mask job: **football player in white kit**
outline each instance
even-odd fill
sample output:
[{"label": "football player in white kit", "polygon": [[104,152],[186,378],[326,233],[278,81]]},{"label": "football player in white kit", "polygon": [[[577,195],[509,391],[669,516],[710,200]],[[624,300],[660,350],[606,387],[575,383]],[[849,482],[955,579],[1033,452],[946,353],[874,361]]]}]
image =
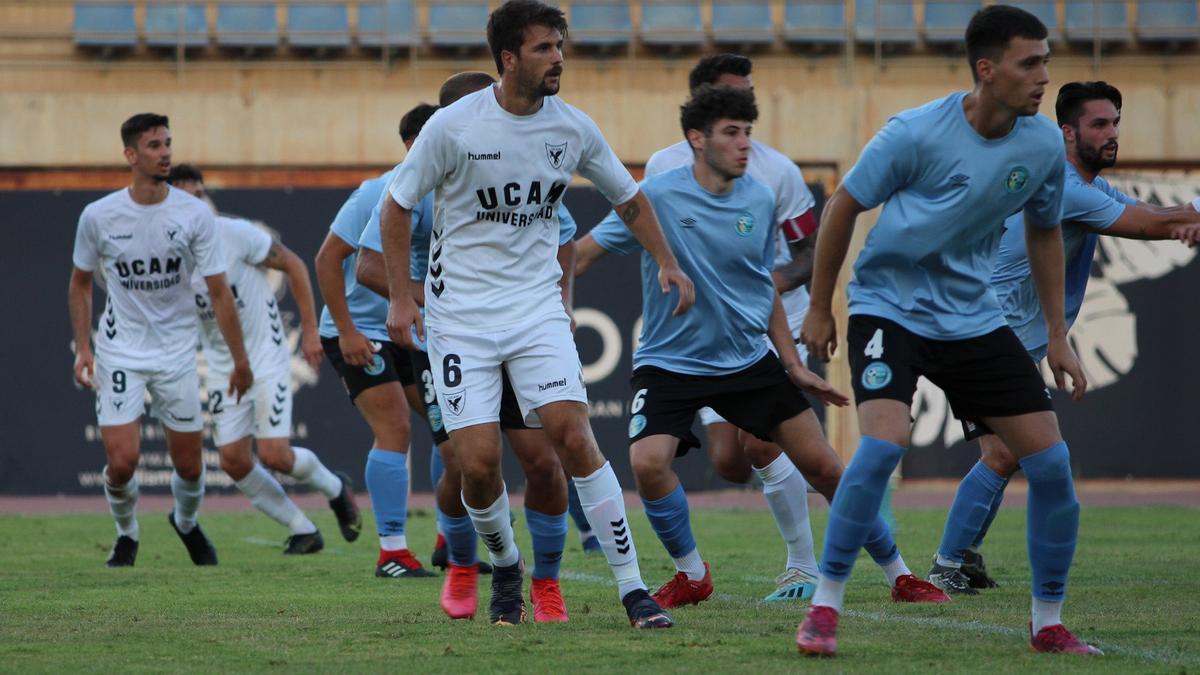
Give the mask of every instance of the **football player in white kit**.
[{"label": "football player in white kit", "polygon": [[[763,493],[787,546],[786,570],[776,578],[776,588],[764,601],[808,600],[815,591],[818,573],[807,503],[807,482],[779,446],[740,431],[710,408],[703,408],[699,415],[706,430],[708,450],[714,467],[722,477],[733,482],[748,483],[751,467],[763,483]],[[752,140],[747,174],[766,185],[775,193],[778,238],[773,279],[782,301],[801,361],[807,362],[807,351],[798,343],[799,331],[808,308],[808,293],[805,285],[811,275],[817,221],[814,210],[815,201],[798,167],[787,156],[757,140]],[[742,55],[727,53],[703,57],[689,74],[689,86],[692,91],[705,84],[753,89],[751,77],[752,60]],[[646,163],[645,174],[647,178],[693,162],[693,150],[685,140],[655,152]],[[595,251],[594,242],[587,240],[591,247],[580,255],[582,262]]]},{"label": "football player in white kit", "polygon": [[[501,367],[507,371],[524,414],[536,413],[567,471],[574,477],[580,499],[612,569],[631,624],[638,628],[669,627],[672,620],[648,594],[641,576],[617,477],[598,449],[590,427],[581,367],[559,288],[557,206],[574,173],[589,178],[612,203],[662,270],[658,278],[664,293],[676,294],[680,314],[695,300],[691,281],[682,273],[643,194],[589,117],[556,97],[563,68],[562,46],[567,27],[562,11],[534,0],[510,0],[491,13],[486,33],[500,76],[500,84],[464,97],[431,117],[389,186],[380,221],[390,292],[388,331],[397,344],[412,345],[411,329],[427,339],[435,386],[462,469],[463,499],[476,529],[488,547],[494,567],[490,613],[493,624],[508,625],[523,621],[522,567],[509,518],[509,503],[500,472],[501,447],[498,425],[501,394]],[[431,239],[424,322],[410,292],[410,216],[412,208],[432,189],[438,206]]]},{"label": "football player in white kit", "polygon": [[[204,490],[204,467],[201,456],[203,424],[195,356],[198,332],[190,281],[194,271],[204,278],[219,328],[229,347],[232,364],[227,395],[236,401],[251,388],[253,377],[216,233],[213,213],[207,204],[165,183],[171,166],[171,138],[167,116],[145,113],[131,116],[121,127],[125,158],[131,169],[132,184],[87,205],[79,218],[69,290],[69,308],[76,349],[74,376],[79,385],[95,389],[97,417],[106,454],[105,493],[119,533],[106,564],[111,567],[134,565],[138,548],[139,528],[136,513],[138,486],[135,474],[139,459],[140,423],[146,391],[150,392],[153,414],[161,420],[174,469],[170,482],[176,505],[167,518],[183,542],[194,565],[217,565],[216,551],[196,521]],[[95,355],[91,347],[92,285],[97,271],[108,295],[97,333]]]},{"label": "football player in white kit", "polygon": [[[329,471],[310,449],[290,445],[292,401],[290,350],[282,325],[279,306],[267,275],[267,268],[285,272],[300,313],[302,354],[311,366],[317,367],[324,353],[318,335],[312,288],[306,266],[297,255],[252,222],[217,214],[216,222],[227,265],[227,278],[234,296],[252,366],[257,378],[246,396],[235,402],[225,396],[233,359],[216,323],[206,285],[198,274],[192,280],[203,351],[207,365],[208,410],[213,423],[213,438],[219,452],[221,467],[259,510],[292,531],[285,544],[284,554],[313,554],[324,548],[323,538],[314,523],[297,507],[267,468],[288,476],[327,497],[346,541],[355,541],[362,529],[349,478]],[[211,204],[200,170],[181,163],[173,168],[167,182]],[[256,442],[260,463],[256,462],[251,446]]]}]

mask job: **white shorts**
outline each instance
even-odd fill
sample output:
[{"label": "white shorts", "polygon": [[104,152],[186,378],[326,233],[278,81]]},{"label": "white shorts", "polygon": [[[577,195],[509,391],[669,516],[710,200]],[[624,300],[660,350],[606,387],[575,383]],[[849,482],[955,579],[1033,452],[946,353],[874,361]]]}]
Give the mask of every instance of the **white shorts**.
[{"label": "white shorts", "polygon": [[[705,407],[700,409],[698,414],[702,425],[706,426],[719,423],[728,423],[725,419],[718,414],[711,408]],[[806,364],[808,355],[807,351],[803,344],[797,343],[796,348],[802,362]],[[773,353],[774,351],[773,345],[771,345]]]},{"label": "white shorts", "polygon": [[253,385],[238,402],[235,395],[229,394],[229,374],[214,374],[209,378],[208,409],[213,425],[213,442],[219,447],[232,443],[248,436],[259,438],[286,438],[290,436],[292,409],[292,397],[290,373],[286,372],[274,375],[260,376],[256,373]]},{"label": "white shorts", "polygon": [[99,426],[117,426],[137,421],[143,415],[147,391],[150,396],[151,414],[159,419],[165,427],[174,431],[193,432],[204,429],[200,401],[200,384],[194,360],[182,367],[171,369],[145,369],[109,368],[97,358],[94,385],[97,394],[96,409]]},{"label": "white shorts", "polygon": [[515,393],[520,413],[527,423],[538,422],[534,411],[544,405],[558,401],[588,402],[582,371],[569,320],[564,312],[542,318],[526,325],[499,331],[454,332],[428,328],[427,333],[430,360],[445,427],[450,431],[478,424],[498,422],[502,397],[501,367],[506,370]]}]

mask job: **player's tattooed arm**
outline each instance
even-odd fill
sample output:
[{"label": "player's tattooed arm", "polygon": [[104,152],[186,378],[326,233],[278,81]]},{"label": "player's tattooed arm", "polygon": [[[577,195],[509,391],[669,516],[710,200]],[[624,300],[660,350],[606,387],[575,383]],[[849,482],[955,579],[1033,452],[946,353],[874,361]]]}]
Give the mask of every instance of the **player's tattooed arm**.
[{"label": "player's tattooed arm", "polygon": [[810,236],[795,242],[790,242],[788,246],[792,257],[791,261],[775,269],[772,274],[776,289],[780,293],[785,293],[800,287],[808,283],[812,276],[816,237]]},{"label": "player's tattooed arm", "polygon": [[806,316],[801,332],[801,340],[811,354],[827,362],[837,349],[837,331],[832,312],[833,293],[838,282],[838,273],[847,255],[858,215],[866,209],[851,196],[843,187],[839,186],[826,204],[815,244],[811,282],[810,309]]},{"label": "player's tattooed arm", "polygon": [[641,245],[659,266],[658,278],[662,292],[667,295],[673,285],[679,290],[679,301],[673,313],[679,316],[689,309],[695,300],[695,291],[691,279],[681,270],[645,193],[640,189],[630,201],[613,206],[623,221]]},{"label": "player's tattooed arm", "polygon": [[323,353],[317,329],[317,317],[313,290],[307,267],[297,254],[278,241],[273,241],[266,257],[260,264],[265,267],[284,271],[299,311],[301,324],[301,351],[306,361],[314,368],[320,363]]},{"label": "player's tattooed arm", "polygon": [[94,374],[94,359],[91,343],[92,297],[93,293],[93,273],[73,266],[68,291],[68,307],[75,344],[74,376],[76,383],[85,388],[91,388]]}]

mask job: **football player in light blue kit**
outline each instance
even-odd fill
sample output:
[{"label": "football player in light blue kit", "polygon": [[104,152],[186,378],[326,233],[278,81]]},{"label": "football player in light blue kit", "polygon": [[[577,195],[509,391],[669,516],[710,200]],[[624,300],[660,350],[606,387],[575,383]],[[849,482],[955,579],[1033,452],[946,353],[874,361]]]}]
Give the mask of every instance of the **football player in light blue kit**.
[{"label": "football player in light blue kit", "polygon": [[1006,319],[989,282],[1002,223],[1008,216],[1022,211],[1032,273],[1047,323],[1049,364],[1061,389],[1070,373],[1077,399],[1086,390],[1086,380],[1065,335],[1063,242],[1060,226],[1064,172],[1061,131],[1037,112],[1048,81],[1047,29],[1034,15],[1012,6],[992,5],[975,13],[966,31],[966,49],[975,84],[973,91],[956,93],[894,116],[874,137],[827,204],[817,246],[810,308],[801,337],[812,353],[826,361],[838,342],[830,303],[859,213],[884,205],[857,261],[849,288],[848,348],[862,437],[833,502],[825,534],[820,578],[809,614],[799,628],[796,640],[801,653],[830,656],[836,652],[836,631],[846,583],[891,476],[910,440],[910,405],[918,377],[923,375],[945,391],[957,418],[986,424],[1012,449],[1029,481],[1028,542],[1033,578],[1031,645],[1037,651],[1099,654],[1061,625],[1060,613],[1078,529],[1079,507],[1073,488],[1068,449],[1062,439],[1044,383]]},{"label": "football player in light blue kit", "polygon": [[[1116,162],[1123,100],[1118,89],[1104,82],[1072,82],[1060,88],[1055,109],[1066,147],[1066,169],[1062,225],[1066,263],[1065,290],[1066,323],[1068,330],[1080,313],[1099,235],[1139,239],[1181,239],[1194,245],[1200,230],[1200,198],[1189,205],[1158,208],[1123,193],[1098,175]],[[949,593],[976,594],[975,588],[995,587],[978,550],[1001,503],[1007,482],[1019,467],[1017,459],[998,437],[982,427],[967,428],[968,439],[979,436],[982,458],[962,480],[946,522],[944,535],[928,579]],[[1020,215],[1007,219],[992,282],[1007,320],[1035,363],[1046,357],[1048,337],[1036,289],[1032,282]]]},{"label": "football player in light blue kit", "polygon": [[[708,406],[737,427],[780,446],[820,493],[832,500],[843,466],[826,440],[801,388],[824,401],[844,406],[849,400],[805,368],[796,350],[783,305],[772,280],[777,242],[775,194],[764,184],[747,175],[751,125],[758,116],[753,94],[749,89],[701,85],[681,111],[681,125],[696,161],[644,180],[642,185],[684,270],[697,286],[696,305],[684,316],[673,316],[674,299],[656,291],[657,266],[614,213],[579,242],[579,270],[585,269],[605,251],[628,254],[642,251],[644,323],[634,361],[629,435],[631,464],[649,521],[676,565],[677,573],[653,595],[664,608],[700,603],[713,593],[713,578],[692,534],[687,499],[670,462],[700,442],[690,431],[698,409]],[[897,601],[923,602],[945,594],[909,572],[882,517],[875,517],[866,545],[874,560],[882,566]]]}]

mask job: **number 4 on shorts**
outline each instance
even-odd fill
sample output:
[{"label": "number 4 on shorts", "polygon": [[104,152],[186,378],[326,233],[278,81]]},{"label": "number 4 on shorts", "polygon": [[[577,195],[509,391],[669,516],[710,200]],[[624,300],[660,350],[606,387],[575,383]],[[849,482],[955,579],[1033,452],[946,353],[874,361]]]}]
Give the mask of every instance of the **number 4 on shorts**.
[{"label": "number 4 on shorts", "polygon": [[867,344],[864,350],[865,355],[873,359],[877,359],[881,358],[884,352],[883,341],[883,333],[882,329],[877,329],[870,340]]}]

